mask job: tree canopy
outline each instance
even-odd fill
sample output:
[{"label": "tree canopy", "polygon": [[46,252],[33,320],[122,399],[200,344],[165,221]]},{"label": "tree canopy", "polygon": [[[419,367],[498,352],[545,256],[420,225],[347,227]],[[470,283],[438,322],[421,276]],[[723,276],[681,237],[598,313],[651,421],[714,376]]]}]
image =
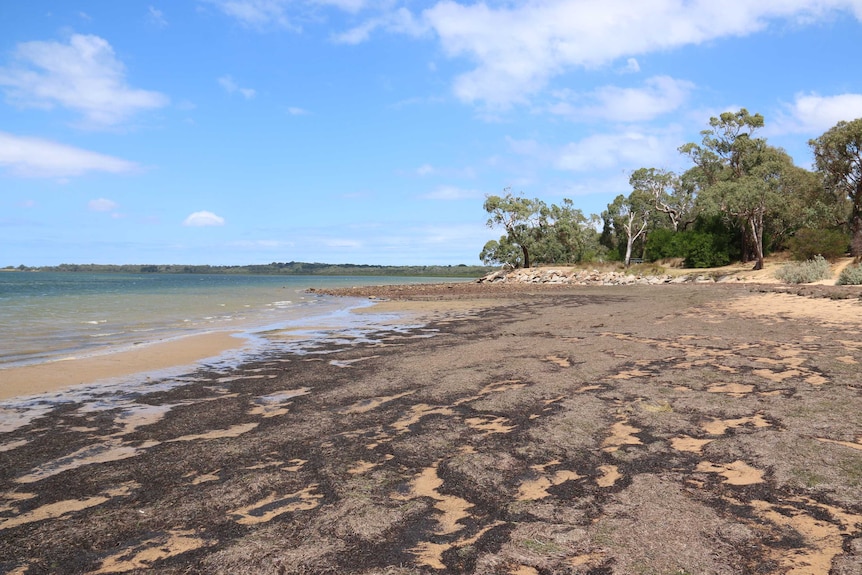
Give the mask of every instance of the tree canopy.
[{"label": "tree canopy", "polygon": [[538,199],[530,199],[512,194],[507,188],[504,196],[487,195],[484,207],[490,216],[486,224],[490,227],[503,227],[506,233],[498,240],[492,240],[486,243],[480,255],[481,260],[486,264],[498,263],[516,267],[529,267],[534,263],[575,263],[599,257],[602,251],[594,224],[595,219],[587,219],[581,210],[575,208],[571,200],[565,198],[561,205],[549,205]]},{"label": "tree canopy", "polygon": [[693,164],[680,174],[662,168],[644,167],[631,172],[629,182],[630,190],[615,197],[600,216],[586,216],[567,198],[559,205],[547,205],[541,200],[512,195],[508,188],[503,196],[487,196],[484,208],[489,213],[488,226],[504,228],[505,235],[486,244],[480,256],[485,264],[501,263],[518,267],[546,263],[575,263],[583,261],[617,259],[628,265],[635,255],[650,260],[667,257],[682,257],[689,266],[725,265],[732,259],[755,260],[755,269],[762,268],[767,251],[788,248],[796,255],[827,247],[832,256],[844,237],[854,256],[862,258],[862,119],[843,121],[809,143],[814,150],[816,172],[795,165],[790,155],[757,134],[766,124],[763,116],[743,108],[711,118],[698,143],[690,142],[677,149]]},{"label": "tree canopy", "polygon": [[852,238],[851,245],[851,252],[856,259],[862,256],[862,118],[848,122],[842,121],[819,137],[809,142],[814,152],[816,166],[823,178],[825,189],[833,193],[838,201],[849,199],[851,205],[848,220]]}]

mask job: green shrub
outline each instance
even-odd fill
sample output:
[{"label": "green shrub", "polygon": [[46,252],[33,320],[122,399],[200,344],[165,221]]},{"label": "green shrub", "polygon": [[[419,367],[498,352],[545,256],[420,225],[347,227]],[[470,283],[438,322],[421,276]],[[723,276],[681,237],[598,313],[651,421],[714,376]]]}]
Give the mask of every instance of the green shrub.
[{"label": "green shrub", "polygon": [[704,232],[686,232],[684,237],[686,241],[683,254],[685,261],[685,266],[691,268],[700,268],[721,267],[729,264],[731,260],[725,238]]},{"label": "green shrub", "polygon": [[792,263],[782,266],[776,273],[776,277],[783,282],[792,284],[809,283],[828,278],[832,275],[828,261],[822,255],[816,255],[811,259],[798,263]]},{"label": "green shrub", "polygon": [[659,228],[649,232],[647,237],[646,246],[646,252],[648,255],[648,259],[653,261],[663,259],[675,257],[683,257],[677,253],[678,249],[677,243],[675,240],[677,234],[672,230],[664,228]]},{"label": "green shrub", "polygon": [[837,283],[837,285],[862,285],[862,264],[858,264],[854,265],[850,265],[844,268],[839,276]]},{"label": "green shrub", "polygon": [[647,240],[646,250],[650,260],[655,260],[673,258],[684,258],[686,268],[695,268],[720,267],[729,264],[731,260],[731,256],[727,238],[723,235],[706,231],[691,230],[676,232],[664,229],[659,229],[651,232]]},{"label": "green shrub", "polygon": [[836,230],[824,229],[799,229],[788,242],[792,258],[799,261],[810,260],[819,254],[828,260],[833,260],[842,256],[847,252],[849,245],[849,237],[844,233]]}]

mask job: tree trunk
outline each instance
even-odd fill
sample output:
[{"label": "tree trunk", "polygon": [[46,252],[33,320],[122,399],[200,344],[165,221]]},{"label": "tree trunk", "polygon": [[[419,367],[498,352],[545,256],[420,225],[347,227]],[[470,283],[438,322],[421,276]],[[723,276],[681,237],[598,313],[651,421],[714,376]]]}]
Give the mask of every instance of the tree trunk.
[{"label": "tree trunk", "polygon": [[627,239],[627,244],[624,265],[629,268],[631,258],[633,243],[633,239],[630,233]]},{"label": "tree trunk", "polygon": [[762,214],[750,216],[749,222],[754,242],[756,261],[753,271],[763,269],[764,265],[763,244],[763,239],[762,235],[763,229],[763,218]]},{"label": "tree trunk", "polygon": [[522,245],[521,246],[524,261],[523,262],[523,267],[527,269],[531,268],[530,267],[530,261],[528,249],[526,246]]},{"label": "tree trunk", "polygon": [[858,262],[862,257],[862,214],[854,213],[850,220],[851,236],[851,254]]}]

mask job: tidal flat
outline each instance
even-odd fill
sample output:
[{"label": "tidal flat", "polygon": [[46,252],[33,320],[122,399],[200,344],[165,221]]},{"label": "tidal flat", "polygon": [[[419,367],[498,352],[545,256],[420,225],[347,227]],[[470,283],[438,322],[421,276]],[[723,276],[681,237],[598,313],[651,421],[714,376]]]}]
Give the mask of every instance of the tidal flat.
[{"label": "tidal flat", "polygon": [[802,295],[778,288],[748,285],[678,285],[598,287],[457,285],[367,288],[349,294],[387,298],[386,306],[411,313],[412,328],[385,327],[358,342],[333,340],[310,351],[259,355],[227,372],[200,368],[186,375],[183,383],[102,408],[97,401],[61,403],[0,434],[0,571],[14,574],[73,573],[391,574],[462,573],[526,575],[567,574],[860,574],[862,570],[862,309],[858,296],[834,300],[827,288],[807,288]]}]

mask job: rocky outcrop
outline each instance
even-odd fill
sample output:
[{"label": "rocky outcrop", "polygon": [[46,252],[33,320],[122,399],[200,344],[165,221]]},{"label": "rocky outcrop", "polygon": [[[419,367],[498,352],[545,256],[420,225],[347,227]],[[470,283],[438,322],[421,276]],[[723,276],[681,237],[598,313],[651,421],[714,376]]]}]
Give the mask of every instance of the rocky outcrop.
[{"label": "rocky outcrop", "polygon": [[588,270],[568,268],[530,268],[528,269],[500,270],[487,274],[476,281],[481,284],[545,284],[576,285],[649,285],[687,283],[713,283],[717,280],[712,276],[700,274],[691,274],[676,276],[666,274],[660,275],[643,275],[630,273],[626,271],[610,271]]}]

